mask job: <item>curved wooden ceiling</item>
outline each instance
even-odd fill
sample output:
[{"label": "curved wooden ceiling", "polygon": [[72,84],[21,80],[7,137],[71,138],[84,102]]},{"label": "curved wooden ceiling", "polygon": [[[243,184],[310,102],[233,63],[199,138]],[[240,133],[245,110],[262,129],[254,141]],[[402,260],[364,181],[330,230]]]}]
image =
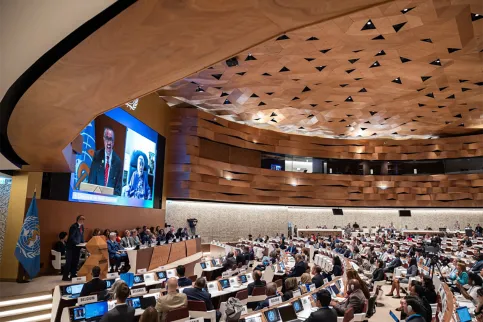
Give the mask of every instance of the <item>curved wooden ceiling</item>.
[{"label": "curved wooden ceiling", "polygon": [[483,3],[479,0],[465,0],[443,1],[426,0],[422,1],[395,1],[283,34],[243,52],[237,56],[238,66],[230,67],[223,61],[164,88],[157,93],[173,105],[183,101],[230,120],[238,121],[253,126],[291,133],[343,138],[420,138],[477,133],[483,131]]},{"label": "curved wooden ceiling", "polygon": [[386,2],[388,0],[316,0],[296,1],[288,0],[268,1],[246,0],[221,1],[213,0],[174,1],[162,0],[139,0],[107,23],[61,58],[29,87],[13,109],[8,125],[8,139],[15,152],[35,169],[51,171],[69,171],[62,152],[88,122],[96,116],[112,108],[153,91],[284,32]]}]

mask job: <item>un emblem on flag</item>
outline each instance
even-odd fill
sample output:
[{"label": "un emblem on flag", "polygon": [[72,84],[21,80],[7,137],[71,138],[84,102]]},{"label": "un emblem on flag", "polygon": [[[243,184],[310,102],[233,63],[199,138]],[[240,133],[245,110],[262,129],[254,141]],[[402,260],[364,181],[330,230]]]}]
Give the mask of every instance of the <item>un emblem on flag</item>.
[{"label": "un emblem on flag", "polygon": [[17,247],[25,258],[35,258],[36,256],[40,256],[40,233],[38,219],[32,216],[27,216],[25,219],[22,232],[19,239],[17,243]]}]

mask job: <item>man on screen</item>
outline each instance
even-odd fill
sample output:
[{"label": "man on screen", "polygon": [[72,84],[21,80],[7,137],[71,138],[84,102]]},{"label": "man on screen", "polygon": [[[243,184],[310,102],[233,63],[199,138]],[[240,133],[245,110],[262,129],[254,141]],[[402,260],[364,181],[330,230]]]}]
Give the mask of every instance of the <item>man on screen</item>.
[{"label": "man on screen", "polygon": [[145,171],[145,161],[143,155],[139,155],[137,162],[137,171],[133,172],[128,188],[126,195],[131,198],[150,200],[151,198],[151,191],[148,182],[147,174]]},{"label": "man on screen", "polygon": [[113,129],[109,127],[105,127],[103,136],[104,148],[96,151],[91,165],[89,176],[88,183],[93,184],[110,187],[114,188],[114,195],[121,195],[122,185],[122,166],[120,157],[113,151],[114,141],[114,133]]}]

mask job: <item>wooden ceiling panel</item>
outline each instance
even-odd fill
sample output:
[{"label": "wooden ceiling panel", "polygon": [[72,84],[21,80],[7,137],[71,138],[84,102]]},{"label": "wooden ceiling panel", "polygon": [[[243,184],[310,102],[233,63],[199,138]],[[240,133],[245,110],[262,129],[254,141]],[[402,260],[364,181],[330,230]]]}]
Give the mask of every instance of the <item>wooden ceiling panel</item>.
[{"label": "wooden ceiling panel", "polygon": [[405,139],[472,134],[483,130],[483,40],[479,38],[483,29],[483,19],[472,19],[472,14],[483,9],[479,1],[441,1],[420,0],[391,2],[286,33],[237,55],[239,66],[229,67],[222,62],[163,88],[157,92],[169,101],[186,102],[226,119],[265,129],[270,129],[282,132],[336,138],[388,138]]}]

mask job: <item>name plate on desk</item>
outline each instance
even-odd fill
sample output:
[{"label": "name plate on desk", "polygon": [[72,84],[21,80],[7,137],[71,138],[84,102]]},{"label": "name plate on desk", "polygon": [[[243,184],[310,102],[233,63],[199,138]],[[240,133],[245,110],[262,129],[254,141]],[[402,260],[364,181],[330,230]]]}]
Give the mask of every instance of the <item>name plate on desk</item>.
[{"label": "name plate on desk", "polygon": [[245,268],[241,268],[239,271],[240,274],[245,274],[246,273],[246,269]]},{"label": "name plate on desk", "polygon": [[86,277],[84,276],[78,276],[80,277],[76,277],[72,278],[72,283],[85,283],[86,281]]},{"label": "name plate on desk", "polygon": [[204,322],[204,318],[202,316],[201,318],[186,320],[188,322]]},{"label": "name plate on desk", "polygon": [[241,316],[242,315],[248,314],[247,304],[246,306],[245,304],[242,308],[241,312]]},{"label": "name plate on desk", "polygon": [[147,272],[146,268],[142,268],[144,269],[139,269],[137,270],[137,274],[143,274]]},{"label": "name plate on desk", "polygon": [[294,291],[293,292],[293,297],[297,297],[301,295],[301,294],[300,290],[296,290]]},{"label": "name plate on desk", "polygon": [[141,288],[131,289],[131,296],[139,296],[143,295],[147,293],[145,287],[143,287]]},{"label": "name plate on desk", "polygon": [[207,285],[208,292],[210,293],[218,291],[218,282],[214,281],[215,282],[209,282]]},{"label": "name plate on desk", "polygon": [[119,275],[116,271],[115,273],[108,273],[107,276],[108,279],[117,278],[119,277]]},{"label": "name plate on desk", "polygon": [[282,300],[281,296],[279,296],[272,298],[268,299],[269,303],[269,307],[271,307],[275,305],[283,303],[282,302]]},{"label": "name plate on desk", "polygon": [[223,272],[222,274],[222,278],[227,278],[231,276],[231,272]]},{"label": "name plate on desk", "polygon": [[98,300],[98,295],[96,294],[94,295],[92,295],[80,297],[77,300],[77,305],[83,305],[89,303],[97,302]]}]

